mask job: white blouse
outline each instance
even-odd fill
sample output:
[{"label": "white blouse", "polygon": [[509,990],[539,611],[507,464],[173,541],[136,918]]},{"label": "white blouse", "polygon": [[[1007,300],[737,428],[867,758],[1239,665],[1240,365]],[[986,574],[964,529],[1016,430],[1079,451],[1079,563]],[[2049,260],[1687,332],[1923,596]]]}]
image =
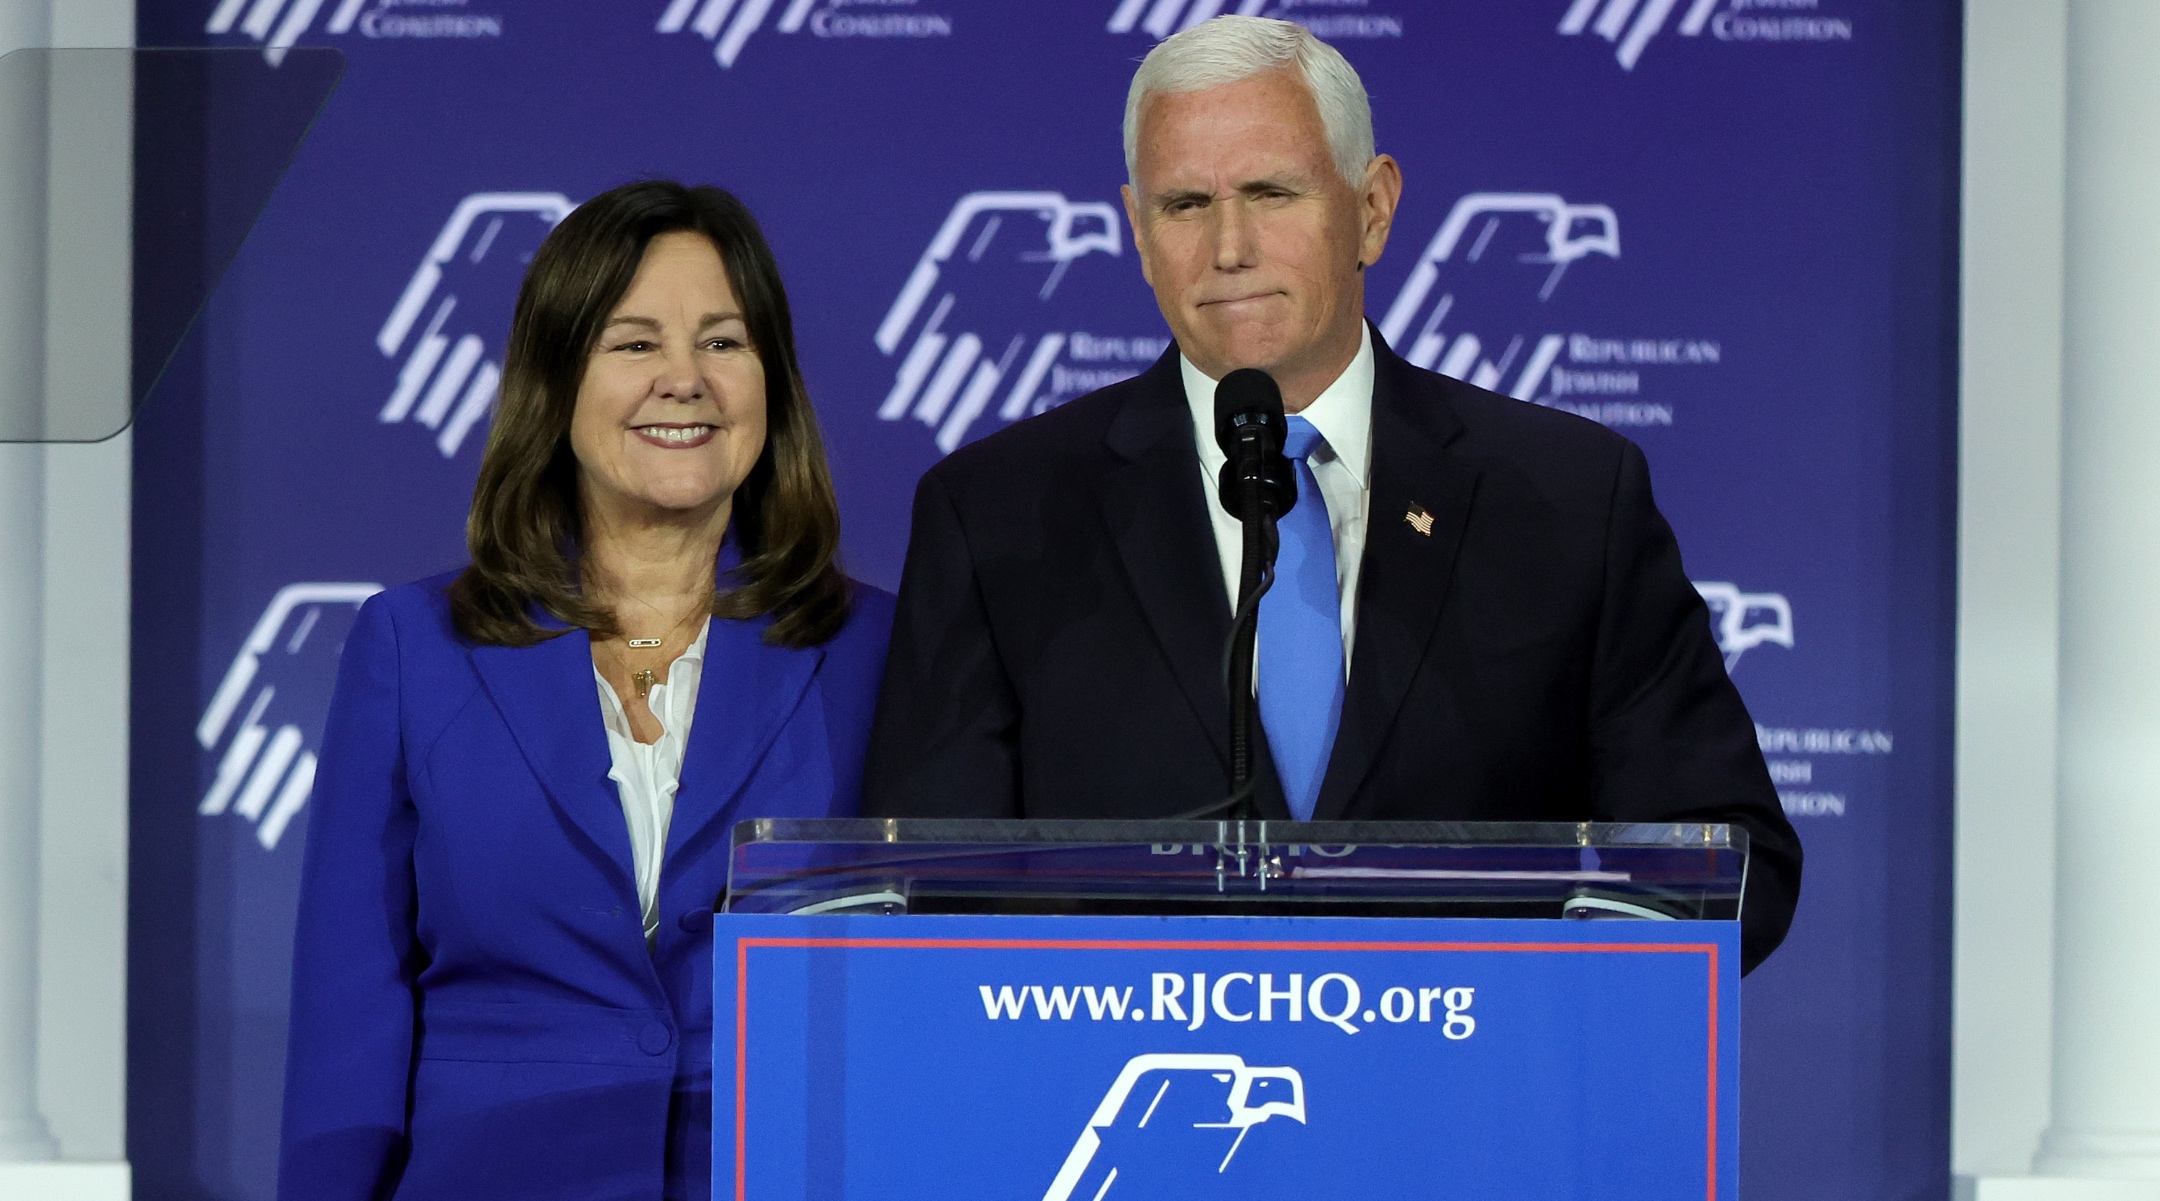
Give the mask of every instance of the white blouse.
[{"label": "white blouse", "polygon": [[635,740],[622,700],[598,668],[594,669],[611,756],[610,778],[616,783],[627,822],[644,933],[649,946],[655,942],[658,927],[657,898],[659,882],[686,745],[694,714],[710,622],[709,618],[696,639],[669,667],[667,682],[653,685],[646,699],[650,710],[662,727],[661,737],[650,745]]}]

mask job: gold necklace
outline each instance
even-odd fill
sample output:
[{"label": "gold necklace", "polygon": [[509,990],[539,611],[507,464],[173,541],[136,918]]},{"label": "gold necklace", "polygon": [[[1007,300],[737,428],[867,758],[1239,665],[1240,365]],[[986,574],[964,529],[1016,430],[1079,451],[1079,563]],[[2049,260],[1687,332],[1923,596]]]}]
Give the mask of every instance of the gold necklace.
[{"label": "gold necklace", "polygon": [[[627,648],[647,649],[662,647],[678,633],[692,618],[711,615],[709,602],[700,609],[694,610],[676,623],[662,638],[625,638]],[[631,679],[640,700],[646,700],[651,690],[657,683],[656,669],[644,669],[631,673]]]}]

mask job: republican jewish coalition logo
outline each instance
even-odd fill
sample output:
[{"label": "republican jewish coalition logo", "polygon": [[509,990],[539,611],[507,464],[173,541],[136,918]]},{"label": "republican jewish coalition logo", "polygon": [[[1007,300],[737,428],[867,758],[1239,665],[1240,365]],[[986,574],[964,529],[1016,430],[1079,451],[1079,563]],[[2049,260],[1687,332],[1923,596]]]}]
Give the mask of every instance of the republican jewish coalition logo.
[{"label": "republican jewish coalition logo", "polygon": [[198,805],[199,815],[213,818],[230,813],[254,825],[257,840],[265,850],[274,850],[311,795],[318,758],[308,742],[320,736],[343,642],[360,604],[382,589],[378,584],[310,582],[291,584],[276,593],[233,660],[200,720],[195,735],[205,753],[224,748],[212,781]]},{"label": "republican jewish coalition logo", "polygon": [[1319,38],[1334,40],[1349,38],[1402,38],[1404,21],[1397,15],[1367,11],[1372,0],[1233,0],[1205,0],[1120,0],[1107,26],[1110,33],[1121,34],[1141,30],[1160,40],[1219,15],[1230,13],[1296,21]]},{"label": "republican jewish coalition logo", "polygon": [[1043,1197],[1043,1201],[1106,1201],[1111,1198],[1211,1196],[1227,1188],[1242,1196],[1267,1195],[1261,1182],[1227,1180],[1236,1154],[1254,1128],[1279,1117],[1306,1123],[1304,1081],[1294,1068],[1248,1066],[1236,1055],[1163,1053],[1139,1055],[1127,1062],[1094,1112]]},{"label": "republican jewish coalition logo", "polygon": [[[495,14],[470,11],[469,0],[337,0],[322,31],[333,36],[357,33],[369,39],[499,38],[503,33],[503,18]],[[265,58],[274,66],[281,63],[287,51],[308,33],[328,6],[326,0],[220,0],[205,25],[205,32],[212,35],[242,34],[264,47]]]},{"label": "republican jewish coalition logo", "polygon": [[[1822,0],[1693,0],[1676,27],[1681,37],[1698,38],[1707,30],[1719,41],[1760,42],[1849,42],[1854,34],[1850,19],[1816,14]],[[1592,33],[1615,45],[1615,58],[1623,69],[1632,71],[1650,42],[1664,31],[1682,0],[1572,0],[1557,29],[1560,34],[1570,36]],[[1725,11],[1718,11],[1721,3],[1729,4]]]},{"label": "republican jewish coalition logo", "polygon": [[1475,192],[1458,199],[1427,244],[1379,324],[1389,343],[1418,365],[1542,406],[1560,408],[1614,427],[1672,425],[1676,406],[1657,394],[1676,370],[1695,371],[1718,364],[1723,350],[1716,340],[1698,338],[1620,336],[1587,327],[1613,307],[1587,311],[1563,302],[1564,284],[1585,272],[1608,287],[1621,256],[1620,218],[1611,205],[1573,201],[1552,193]]},{"label": "republican jewish coalition logo", "polygon": [[1694,586],[1709,608],[1718,646],[1723,654],[1728,673],[1734,670],[1747,651],[1766,644],[1775,644],[1791,650],[1794,645],[1793,613],[1787,598],[1779,593],[1743,593],[1731,582],[1695,582]]},{"label": "republican jewish coalition logo", "polygon": [[[817,38],[924,38],[953,36],[953,21],[949,15],[918,10],[919,0],[787,0],[775,28],[782,35],[808,33]],[[761,29],[781,0],[670,0],[655,28],[661,34],[692,32],[714,44],[713,58],[723,69],[734,66],[749,39]]]},{"label": "republican jewish coalition logo", "polygon": [[[1462,267],[1481,265],[1487,254],[1498,250],[1504,263],[1545,268],[1535,294],[1540,303],[1551,298],[1568,266],[1592,254],[1620,258],[1618,217],[1608,205],[1572,204],[1553,194],[1475,193],[1459,199],[1431,240],[1381,323],[1382,332],[1412,363],[1492,390],[1501,387],[1504,372],[1521,365],[1508,394],[1518,399],[1532,400],[1566,340],[1556,332],[1541,335],[1527,357],[1522,355],[1524,336],[1517,335],[1502,349],[1487,346],[1474,332],[1449,333],[1458,315],[1456,290],[1447,285],[1466,273]],[[1507,217],[1529,216],[1537,225],[1521,227],[1536,234],[1541,244],[1532,247],[1494,241]]]},{"label": "republican jewish coalition logo", "polygon": [[522,276],[541,240],[575,205],[559,193],[510,192],[473,194],[460,201],[419,264],[375,338],[384,357],[402,360],[395,383],[377,418],[384,424],[414,423],[429,431],[441,456],[452,458],[494,406],[501,375],[498,346],[506,334]]},{"label": "republican jewish coalition logo", "polygon": [[1234,9],[1224,0],[1121,0],[1107,26],[1110,33],[1130,33],[1137,28],[1160,40],[1228,11],[1247,16],[1260,15],[1271,0],[1239,0]]},{"label": "republican jewish coalition logo", "polygon": [[880,354],[897,359],[893,382],[877,414],[884,422],[912,418],[934,429],[936,445],[947,454],[958,447],[987,412],[1008,423],[1138,373],[1168,349],[1168,340],[1159,336],[1104,336],[1076,327],[1092,306],[1071,298],[1073,275],[1111,267],[1124,248],[1118,208],[1105,201],[1071,201],[1058,192],[973,192],[960,198],[927,246],[873,335]]}]

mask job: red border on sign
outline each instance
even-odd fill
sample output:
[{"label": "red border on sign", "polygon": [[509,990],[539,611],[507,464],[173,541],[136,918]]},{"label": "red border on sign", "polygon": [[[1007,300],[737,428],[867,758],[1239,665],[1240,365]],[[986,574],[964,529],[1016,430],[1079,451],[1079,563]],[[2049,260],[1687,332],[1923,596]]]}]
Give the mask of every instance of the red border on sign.
[{"label": "red border on sign", "polygon": [[1687,953],[1706,954],[1708,991],[1707,1094],[1706,1123],[1707,1201],[1717,1201],[1718,1123],[1719,944],[1705,943],[1374,942],[1141,939],[1093,940],[1034,939],[886,938],[842,937],[737,937],[735,1132],[735,1201],[745,1201],[748,974],[749,949],[839,947],[873,949],[1204,951],[1406,952]]}]

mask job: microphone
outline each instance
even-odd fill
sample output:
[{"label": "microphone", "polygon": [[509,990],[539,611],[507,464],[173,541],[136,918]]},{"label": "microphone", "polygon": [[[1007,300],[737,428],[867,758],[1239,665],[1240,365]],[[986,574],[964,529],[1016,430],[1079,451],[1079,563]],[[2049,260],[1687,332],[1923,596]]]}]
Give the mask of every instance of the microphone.
[{"label": "microphone", "polygon": [[1266,371],[1245,367],[1225,375],[1215,393],[1216,436],[1226,460],[1218,479],[1220,503],[1243,524],[1242,554],[1236,610],[1224,657],[1231,753],[1230,788],[1225,799],[1180,816],[1193,817],[1227,811],[1239,818],[1251,812],[1258,711],[1254,695],[1255,644],[1260,601],[1274,581],[1273,565],[1278,548],[1276,520],[1296,503],[1296,477],[1285,454],[1286,420],[1279,385]]},{"label": "microphone", "polygon": [[1279,386],[1266,371],[1256,368],[1242,368],[1229,373],[1219,382],[1215,396],[1215,424],[1218,444],[1227,458],[1218,479],[1221,504],[1230,515],[1246,523],[1264,515],[1270,521],[1288,511],[1297,500],[1294,470],[1282,452],[1286,433],[1286,420]]}]

